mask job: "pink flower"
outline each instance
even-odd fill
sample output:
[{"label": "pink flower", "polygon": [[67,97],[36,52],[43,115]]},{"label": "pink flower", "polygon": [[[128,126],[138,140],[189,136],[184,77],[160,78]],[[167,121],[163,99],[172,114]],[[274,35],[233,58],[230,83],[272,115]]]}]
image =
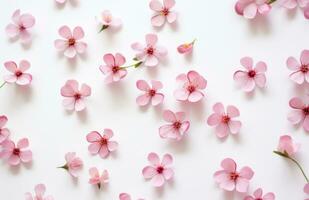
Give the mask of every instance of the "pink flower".
[{"label": "pink flower", "polygon": [[159,128],[159,134],[161,138],[165,138],[177,140],[181,140],[184,135],[188,130],[190,126],[190,122],[189,121],[185,121],[185,113],[183,112],[177,112],[175,113],[170,110],[165,110],[163,113],[163,117],[165,121],[169,122],[169,124],[164,125]]},{"label": "pink flower", "polygon": [[160,159],[156,153],[150,153],[148,156],[148,161],[152,164],[143,168],[142,173],[145,179],[151,179],[152,183],[154,187],[159,187],[163,186],[164,183],[172,178],[174,174],[173,169],[169,167],[173,162],[173,157],[169,154],[164,154],[163,158],[161,163]]},{"label": "pink flower", "polygon": [[305,131],[309,132],[309,105],[306,105],[300,98],[296,97],[293,97],[289,102],[290,107],[294,109],[288,115],[288,119],[293,125],[302,124],[303,127]]},{"label": "pink flower", "polygon": [[103,133],[104,133],[103,137],[99,132],[95,131],[90,132],[86,137],[87,141],[90,143],[91,143],[88,147],[89,152],[93,155],[99,154],[101,158],[106,158],[109,154],[109,153],[114,151],[117,149],[118,145],[119,144],[115,141],[110,141],[110,140],[113,136],[114,135],[112,130],[110,129],[104,129]]},{"label": "pink flower", "polygon": [[246,200],[275,200],[275,194],[271,192],[269,193],[265,193],[267,194],[263,195],[263,190],[260,188],[258,188],[253,194],[253,196],[247,196],[243,199]]},{"label": "pink flower", "polygon": [[182,101],[197,102],[201,100],[204,96],[204,94],[201,90],[205,89],[207,85],[207,81],[200,74],[195,71],[190,71],[186,74],[181,74],[177,76],[176,80],[181,83],[181,88],[176,90],[175,89],[174,96],[177,100]]},{"label": "pink flower", "polygon": [[279,152],[289,155],[287,156],[292,156],[299,151],[300,148],[300,144],[294,142],[291,136],[287,135],[284,135],[280,137],[279,143],[277,149]]},{"label": "pink flower", "polygon": [[10,133],[9,129],[8,129],[4,127],[6,124],[8,120],[9,119],[5,116],[4,115],[0,116],[0,145],[9,138]]},{"label": "pink flower", "polygon": [[67,80],[65,84],[61,89],[61,95],[66,98],[63,100],[63,104],[66,109],[69,110],[81,111],[85,109],[86,108],[85,101],[86,97],[89,97],[91,94],[91,87],[86,84],[82,84],[80,90],[79,87],[79,83],[75,80]]},{"label": "pink flower", "polygon": [[298,5],[300,8],[304,8],[309,2],[308,0],[282,0],[281,3],[282,6],[288,9],[293,9],[297,7]]},{"label": "pink flower", "polygon": [[256,86],[260,87],[261,88],[265,87],[266,82],[266,78],[265,73],[267,70],[267,66],[265,62],[259,61],[256,65],[254,69],[253,66],[253,61],[251,57],[245,57],[240,60],[241,65],[246,69],[245,71],[241,70],[236,71],[234,74],[234,79],[245,92],[250,92],[254,90]]},{"label": "pink flower", "polygon": [[89,183],[93,185],[97,185],[100,190],[101,185],[104,184],[108,183],[109,181],[109,175],[107,170],[104,170],[102,174],[103,175],[100,175],[98,169],[95,167],[93,167],[89,169],[90,179],[89,178]]},{"label": "pink flower", "polygon": [[298,84],[301,84],[305,82],[309,83],[309,50],[303,50],[301,53],[300,59],[300,63],[293,57],[289,57],[287,60],[287,67],[294,72],[289,75],[290,79]]},{"label": "pink flower", "polygon": [[35,186],[35,196],[32,196],[32,194],[28,192],[28,193],[25,194],[25,200],[53,200],[54,198],[50,195],[49,195],[45,197],[44,196],[46,189],[45,185],[43,184],[39,184]]},{"label": "pink flower", "polygon": [[101,28],[100,32],[110,27],[111,28],[115,28],[115,29],[120,27],[122,24],[122,22],[120,18],[117,18],[111,15],[113,14],[108,10],[104,10],[101,15],[101,16],[98,20],[100,24]]},{"label": "pink flower", "polygon": [[145,66],[154,67],[152,66],[157,66],[159,62],[159,60],[167,55],[167,49],[161,46],[156,45],[158,39],[156,34],[147,34],[145,38],[146,40],[146,45],[142,45],[142,44],[137,42],[132,44],[131,47],[134,50],[138,52],[136,55],[136,59],[144,62]]},{"label": "pink flower", "polygon": [[152,16],[151,21],[152,25],[156,27],[158,27],[162,26],[165,22],[167,19],[168,23],[172,23],[176,21],[177,17],[177,13],[170,10],[173,6],[174,8],[175,2],[174,0],[163,0],[163,6],[162,3],[158,0],[151,0],[149,5],[151,10],[155,11],[155,14]]},{"label": "pink flower", "polygon": [[[119,200],[131,200],[131,196],[129,194],[125,193],[121,193],[120,195],[119,193]],[[145,200],[140,198],[138,199],[136,200]]]},{"label": "pink flower", "polygon": [[72,177],[77,178],[80,170],[81,170],[83,166],[83,162],[80,157],[77,157],[75,152],[67,152],[65,156],[66,164],[58,168],[62,168],[68,171]]},{"label": "pink flower", "polygon": [[238,0],[235,6],[235,9],[236,13],[248,19],[252,19],[256,17],[257,13],[262,14],[260,15],[265,15],[269,13],[271,9],[271,7],[268,3],[268,0]]},{"label": "pink flower", "polygon": [[114,82],[117,82],[124,78],[127,74],[127,70],[123,67],[122,67],[126,61],[125,57],[121,54],[120,53],[116,53],[114,57],[114,55],[109,53],[104,55],[103,58],[105,65],[101,65],[100,68],[101,72],[105,75],[106,75],[105,82],[107,84]]},{"label": "pink flower", "polygon": [[57,3],[62,4],[66,3],[67,0],[55,0]]},{"label": "pink flower", "polygon": [[304,187],[304,192],[309,195],[309,183],[307,183]]},{"label": "pink flower", "polygon": [[35,22],[35,18],[30,14],[26,13],[25,14],[21,14],[19,9],[13,13],[12,18],[13,23],[8,24],[6,27],[6,31],[7,35],[11,38],[19,37],[20,38],[22,43],[29,43],[31,40],[31,36],[29,30],[30,28],[34,26]]},{"label": "pink flower", "polygon": [[147,105],[151,100],[151,104],[154,106],[158,105],[163,102],[164,98],[164,96],[162,93],[158,93],[158,90],[162,89],[163,87],[162,83],[159,81],[152,80],[151,83],[152,86],[150,87],[146,81],[142,80],[138,80],[136,83],[137,88],[145,93],[141,95],[136,98],[136,101],[139,106],[143,106]]},{"label": "pink flower", "polygon": [[31,161],[32,159],[32,153],[30,150],[26,150],[26,149],[29,145],[29,142],[27,138],[22,138],[24,139],[19,140],[16,147],[14,142],[10,140],[7,140],[2,143],[2,150],[0,153],[0,157],[8,160],[8,163],[13,166],[16,166],[20,164],[20,162],[27,163]]},{"label": "pink flower", "polygon": [[304,17],[307,19],[309,19],[309,2],[304,8]]},{"label": "pink flower", "polygon": [[188,43],[182,44],[177,47],[177,51],[181,54],[188,54],[192,52],[195,41],[194,39],[191,43]]},{"label": "pink flower", "polygon": [[221,188],[227,191],[233,191],[235,190],[242,193],[247,192],[249,186],[249,182],[253,176],[255,174],[254,173],[250,167],[244,167],[239,170],[241,171],[237,171],[237,166],[234,160],[229,158],[225,158],[221,163],[221,167],[224,169],[216,172],[215,171],[214,177],[215,181],[219,184],[220,188]]},{"label": "pink flower", "polygon": [[4,81],[8,83],[15,83],[18,85],[28,85],[31,83],[32,79],[32,75],[28,73],[24,73],[30,68],[30,64],[29,62],[25,60],[21,60],[19,64],[19,68],[17,65],[14,61],[8,61],[4,63],[5,68],[10,72],[13,74],[4,76]]},{"label": "pink flower", "polygon": [[63,51],[65,56],[69,58],[74,58],[78,52],[80,54],[84,53],[87,47],[87,44],[84,42],[80,41],[84,36],[84,32],[82,28],[78,26],[73,29],[73,34],[68,26],[62,26],[58,31],[60,36],[64,38],[65,39],[59,39],[55,40],[54,44],[56,49],[59,51]]},{"label": "pink flower", "polygon": [[241,127],[241,122],[237,120],[233,120],[233,118],[237,117],[240,115],[239,111],[236,107],[231,105],[227,106],[227,111],[225,111],[223,104],[219,102],[214,105],[213,108],[214,113],[209,116],[207,122],[208,126],[216,126],[216,133],[217,137],[222,138],[223,138],[227,136],[229,132],[233,134],[237,134],[239,131]]}]

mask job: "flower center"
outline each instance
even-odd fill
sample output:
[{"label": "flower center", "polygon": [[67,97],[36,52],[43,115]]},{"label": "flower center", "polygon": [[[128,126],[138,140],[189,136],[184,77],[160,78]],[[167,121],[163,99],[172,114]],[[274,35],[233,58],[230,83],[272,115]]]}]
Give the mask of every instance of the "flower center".
[{"label": "flower center", "polygon": [[306,107],[302,109],[304,114],[307,115],[309,114],[309,106]]},{"label": "flower center", "polygon": [[223,115],[221,121],[224,123],[228,123],[230,121],[230,117],[227,115]]},{"label": "flower center", "polygon": [[154,49],[151,47],[150,46],[147,50],[147,54],[152,55],[154,53]]},{"label": "flower center", "polygon": [[196,88],[194,87],[196,86],[190,85],[187,87],[187,89],[190,93],[194,92]]},{"label": "flower center", "polygon": [[149,96],[153,97],[156,93],[157,92],[153,89],[150,89],[148,92]]},{"label": "flower center", "polygon": [[81,94],[77,93],[74,95],[75,100],[76,99],[77,100],[81,98]]},{"label": "flower center", "polygon": [[181,127],[181,123],[178,121],[177,121],[173,123],[173,127],[176,129],[179,129]]},{"label": "flower center", "polygon": [[300,71],[304,73],[307,73],[309,70],[308,65],[303,65],[300,67]]},{"label": "flower center", "polygon": [[75,44],[76,40],[74,38],[70,38],[68,41],[69,46],[73,46]]},{"label": "flower center", "polygon": [[164,167],[160,166],[158,166],[157,169],[156,169],[159,174],[163,173],[164,169]]},{"label": "flower center", "polygon": [[103,145],[107,145],[108,141],[106,138],[102,138],[100,142],[102,146]]},{"label": "flower center", "polygon": [[165,8],[161,11],[162,15],[167,16],[169,13],[169,9]]},{"label": "flower center", "polygon": [[21,71],[16,71],[15,74],[18,78],[19,77],[23,74]]},{"label": "flower center", "polygon": [[248,73],[248,76],[251,78],[255,77],[256,73],[254,70],[250,70]]},{"label": "flower center", "polygon": [[18,156],[20,153],[20,149],[18,148],[14,148],[13,150],[13,154]]},{"label": "flower center", "polygon": [[19,28],[20,31],[22,31],[26,29],[23,25],[20,25]]},{"label": "flower center", "polygon": [[115,73],[119,71],[120,67],[118,66],[113,66],[112,68],[112,72]]},{"label": "flower center", "polygon": [[230,179],[234,181],[236,181],[238,179],[239,175],[237,173],[233,172],[231,173],[230,174]]}]

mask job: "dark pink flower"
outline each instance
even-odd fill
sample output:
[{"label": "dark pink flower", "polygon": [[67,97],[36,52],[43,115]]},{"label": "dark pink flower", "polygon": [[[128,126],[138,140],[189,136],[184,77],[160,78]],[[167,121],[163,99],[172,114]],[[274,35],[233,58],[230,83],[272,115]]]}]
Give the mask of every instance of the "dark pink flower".
[{"label": "dark pink flower", "polygon": [[124,78],[127,74],[127,72],[126,68],[122,67],[126,61],[125,57],[121,54],[120,53],[116,53],[114,57],[114,55],[109,53],[104,55],[103,59],[105,63],[105,65],[101,65],[100,68],[101,72],[105,75],[106,75],[105,82],[106,83],[108,84],[113,82],[117,82]]},{"label": "dark pink flower", "polygon": [[163,0],[163,6],[162,3],[158,0],[151,0],[149,4],[150,8],[156,13],[152,16],[151,20],[151,24],[156,27],[158,27],[162,26],[165,22],[166,20],[168,23],[172,23],[176,21],[177,17],[177,13],[173,11],[171,11],[171,8],[174,7],[175,3],[175,1],[173,0]]},{"label": "dark pink flower", "polygon": [[296,97],[293,97],[289,102],[290,107],[294,109],[288,115],[288,119],[293,125],[302,124],[303,127],[305,131],[309,132],[309,105],[305,104],[300,98]]},{"label": "dark pink flower", "polygon": [[241,15],[248,19],[252,19],[256,17],[258,13],[262,15],[265,15],[269,13],[271,9],[271,7],[268,2],[268,0],[238,0],[235,6],[235,10],[237,14]]},{"label": "dark pink flower", "polygon": [[46,189],[45,185],[43,184],[39,184],[35,186],[35,194],[33,197],[31,193],[29,193],[29,192],[25,194],[25,200],[53,200],[54,198],[50,195],[44,197]]},{"label": "dark pink flower", "polygon": [[223,169],[216,172],[215,171],[214,177],[215,181],[219,184],[220,188],[221,188],[227,191],[233,191],[235,190],[241,193],[243,193],[247,192],[249,185],[250,180],[251,180],[254,174],[254,173],[250,167],[244,167],[239,170],[241,171],[237,171],[237,166],[234,160],[230,158],[226,158],[221,162],[221,166]]},{"label": "dark pink flower", "polygon": [[91,143],[88,147],[89,152],[93,155],[99,154],[101,158],[106,158],[110,153],[111,152],[116,150],[118,146],[118,144],[116,141],[112,141],[110,140],[113,136],[114,135],[112,130],[110,129],[104,129],[103,133],[104,133],[103,137],[99,132],[95,131],[90,132],[86,137],[87,141]]},{"label": "dark pink flower", "polygon": [[34,26],[35,22],[35,18],[30,14],[26,13],[25,14],[21,14],[19,9],[13,13],[12,18],[13,23],[8,24],[6,27],[6,31],[7,35],[11,38],[18,37],[20,38],[22,43],[29,43],[31,40],[31,36],[29,30],[30,28]]},{"label": "dark pink flower", "polygon": [[160,159],[156,153],[150,153],[148,156],[148,161],[152,164],[143,168],[142,173],[145,179],[151,179],[154,187],[160,187],[164,185],[165,181],[172,179],[174,174],[173,170],[170,166],[173,162],[173,157],[169,154],[164,154],[163,158],[161,163]]},{"label": "dark pink flower", "polygon": [[294,72],[289,75],[291,76],[289,76],[291,80],[298,84],[301,84],[305,82],[309,83],[309,50],[304,50],[301,52],[300,61],[299,63],[294,57],[289,57],[287,60],[287,67]]},{"label": "dark pink flower", "polygon": [[260,188],[258,188],[253,194],[253,196],[247,196],[243,199],[246,200],[275,200],[275,194],[271,192],[267,193],[263,195],[263,190]]},{"label": "dark pink flower", "polygon": [[181,74],[177,76],[176,80],[181,83],[181,88],[176,90],[175,89],[174,96],[177,100],[182,101],[197,102],[201,100],[204,96],[204,94],[201,90],[205,89],[207,85],[207,81],[198,72],[194,71],[190,71],[186,74]]},{"label": "dark pink flower", "polygon": [[194,39],[192,42],[179,45],[177,48],[177,51],[181,54],[188,54],[192,52],[195,41]]},{"label": "dark pink flower", "polygon": [[77,178],[79,173],[83,166],[83,162],[80,157],[77,157],[75,152],[67,152],[65,156],[66,164],[58,168],[62,168],[66,170],[67,170],[72,177]]},{"label": "dark pink flower", "polygon": [[30,68],[30,63],[26,60],[21,60],[18,67],[14,61],[8,61],[4,63],[5,68],[10,72],[12,73],[12,74],[4,76],[4,81],[8,83],[15,83],[18,85],[28,85],[31,83],[32,79],[32,75],[28,73],[24,73]]},{"label": "dark pink flower", "polygon": [[9,129],[5,128],[6,122],[7,124],[8,118],[6,116],[2,115],[1,117],[0,115],[0,144],[7,140],[9,137],[10,133]]},{"label": "dark pink flower", "polygon": [[158,90],[162,89],[163,87],[162,83],[159,81],[152,80],[151,83],[151,88],[145,80],[138,80],[136,83],[137,88],[145,93],[141,95],[136,98],[136,102],[139,106],[143,106],[147,105],[151,100],[151,104],[154,106],[158,105],[163,102],[164,99],[164,95],[163,94],[158,92]]}]

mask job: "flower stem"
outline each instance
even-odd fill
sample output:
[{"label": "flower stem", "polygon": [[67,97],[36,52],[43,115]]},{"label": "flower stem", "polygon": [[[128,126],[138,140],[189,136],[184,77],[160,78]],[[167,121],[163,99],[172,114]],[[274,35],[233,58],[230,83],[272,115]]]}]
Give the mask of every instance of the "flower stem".
[{"label": "flower stem", "polygon": [[67,164],[64,165],[56,168],[60,168],[63,169],[68,170],[68,168]]},{"label": "flower stem", "polygon": [[196,38],[190,43],[194,45],[194,43],[195,43],[197,39]]},{"label": "flower stem", "polygon": [[278,0],[270,0],[266,3],[270,5],[271,4],[277,1]]},{"label": "flower stem", "polygon": [[1,88],[7,83],[5,82],[1,84],[0,87]]},{"label": "flower stem", "polygon": [[106,25],[103,25],[99,31],[99,33],[108,28],[110,26]]},{"label": "flower stem", "polygon": [[293,158],[288,155],[287,153],[283,153],[278,151],[273,151],[274,153],[278,155],[289,159],[295,163],[301,171],[307,183],[309,183],[309,180],[300,164]]},{"label": "flower stem", "polygon": [[132,67],[136,68],[140,66],[140,65],[144,62],[140,61],[136,63],[131,65],[120,67],[124,69]]}]

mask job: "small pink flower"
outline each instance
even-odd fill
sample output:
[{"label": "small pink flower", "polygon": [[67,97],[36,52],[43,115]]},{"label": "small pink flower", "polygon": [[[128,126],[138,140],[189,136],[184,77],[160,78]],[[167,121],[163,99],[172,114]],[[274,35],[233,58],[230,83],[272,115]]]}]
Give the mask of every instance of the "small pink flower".
[{"label": "small pink flower", "polygon": [[309,195],[309,183],[307,183],[304,187],[304,192]]},{"label": "small pink flower", "polygon": [[253,196],[247,196],[243,199],[246,200],[275,200],[275,194],[271,192],[267,193],[264,196],[263,194],[263,190],[260,188],[258,188],[253,194]]},{"label": "small pink flower", "polygon": [[181,88],[174,91],[174,96],[177,100],[182,101],[197,102],[201,100],[204,96],[204,94],[201,90],[205,89],[207,85],[207,81],[200,74],[195,71],[190,71],[186,74],[181,74],[177,76],[176,80],[181,83]]},{"label": "small pink flower", "polygon": [[62,168],[68,171],[72,177],[77,178],[80,170],[81,170],[83,166],[83,162],[80,157],[77,157],[75,152],[67,152],[65,156],[66,164],[58,168]]},{"label": "small pink flower", "polygon": [[291,80],[298,84],[301,84],[305,82],[309,83],[309,50],[303,50],[301,53],[300,59],[300,63],[293,57],[289,57],[287,60],[287,67],[294,72],[289,75],[291,76],[289,76]]},{"label": "small pink flower", "polygon": [[31,36],[29,30],[30,28],[34,26],[35,22],[35,18],[30,14],[26,13],[25,14],[21,14],[19,9],[13,13],[12,18],[13,23],[8,24],[6,27],[6,31],[7,35],[11,38],[19,37],[20,38],[22,43],[29,43],[31,40]]},{"label": "small pink flower", "polygon": [[26,150],[26,149],[29,145],[29,142],[27,138],[22,138],[24,139],[19,140],[17,144],[17,146],[15,146],[15,144],[13,141],[9,140],[4,141],[1,145],[2,145],[2,150],[0,153],[0,157],[4,159],[7,159],[9,164],[13,166],[17,166],[18,165],[22,162],[23,163],[27,163],[31,162],[32,158],[32,153],[30,150]]},{"label": "small pink flower", "polygon": [[91,143],[88,147],[89,152],[93,155],[99,154],[101,158],[106,158],[109,154],[117,149],[118,145],[119,144],[115,141],[112,141],[110,140],[113,136],[114,135],[112,130],[110,129],[104,129],[104,132],[103,130],[104,135],[102,136],[99,132],[95,131],[90,132],[86,137],[87,141],[90,143]]},{"label": "small pink flower", "polygon": [[225,111],[223,104],[219,102],[214,105],[213,108],[214,113],[209,116],[207,122],[208,126],[216,126],[216,133],[217,137],[222,138],[228,136],[228,133],[237,134],[239,131],[241,127],[241,122],[237,120],[233,120],[233,118],[237,117],[240,115],[239,111],[236,107],[231,105],[227,106],[227,111]]},{"label": "small pink flower", "polygon": [[8,120],[9,119],[5,116],[4,115],[0,116],[0,145],[9,138],[10,133],[9,129],[8,129],[4,127],[6,124]]},{"label": "small pink flower", "polygon": [[35,194],[33,197],[31,193],[29,193],[29,192],[25,194],[25,200],[53,200],[54,198],[50,195],[49,195],[45,197],[44,196],[46,189],[45,185],[43,184],[39,184],[35,186]]},{"label": "small pink flower", "polygon": [[158,0],[151,0],[149,5],[150,7],[155,13],[152,17],[151,20],[151,22],[153,26],[158,27],[162,26],[165,23],[166,19],[168,23],[172,23],[176,21],[177,17],[177,13],[170,10],[173,6],[174,8],[175,2],[174,0],[163,0],[163,6],[162,3]]},{"label": "small pink flower", "polygon": [[30,68],[30,64],[29,62],[25,60],[21,60],[19,64],[19,68],[17,65],[14,61],[8,61],[4,63],[5,68],[10,72],[13,74],[4,76],[4,81],[8,83],[15,83],[18,85],[28,85],[31,83],[32,79],[32,75],[28,73],[24,73]]},{"label": "small pink flower", "polygon": [[235,72],[233,77],[234,79],[242,89],[246,92],[250,92],[254,90],[256,86],[261,87],[259,88],[264,88],[266,83],[266,78],[265,73],[267,70],[267,66],[265,62],[259,61],[256,65],[254,69],[253,66],[253,61],[251,57],[245,57],[240,60],[241,65],[246,69],[245,71],[241,70],[239,70]]},{"label": "small pink flower", "polygon": [[98,18],[98,20],[100,24],[101,28],[100,32],[108,28],[112,28],[116,29],[120,27],[122,24],[122,22],[120,18],[118,18],[114,17],[110,11],[108,10],[104,10],[102,13],[100,18]]},{"label": "small pink flower", "polygon": [[142,173],[145,179],[151,179],[152,183],[154,187],[159,187],[163,186],[164,183],[172,178],[174,174],[173,169],[169,167],[173,162],[173,157],[169,154],[164,154],[163,158],[161,163],[160,159],[156,153],[150,153],[148,156],[148,161],[152,164],[143,168]]},{"label": "small pink flower", "polygon": [[195,41],[194,39],[191,43],[188,43],[182,44],[177,47],[177,51],[181,54],[188,54],[192,52]]},{"label": "small pink flower", "polygon": [[73,58],[75,57],[77,53],[81,54],[85,52],[87,45],[85,42],[80,41],[84,36],[84,32],[82,28],[78,26],[73,29],[73,34],[71,30],[68,26],[62,26],[58,31],[60,36],[64,38],[65,39],[59,39],[55,40],[54,44],[55,48],[59,51],[63,51],[65,56],[69,58]]},{"label": "small pink flower", "polygon": [[219,184],[220,188],[221,188],[227,191],[233,191],[235,190],[241,193],[247,192],[249,185],[250,180],[251,180],[254,174],[254,173],[250,167],[244,167],[239,170],[241,171],[237,171],[237,166],[234,160],[229,158],[225,158],[221,163],[221,167],[224,169],[216,172],[215,171],[214,177],[215,181]]},{"label": "small pink flower", "polygon": [[288,9],[295,9],[298,5],[300,8],[304,8],[309,2],[308,0],[283,0],[280,2],[282,6]]},{"label": "small pink flower", "polygon": [[107,170],[104,170],[101,176],[97,168],[95,167],[93,167],[89,169],[90,179],[89,178],[89,183],[92,185],[97,185],[99,189],[101,188],[102,184],[105,184],[109,182],[109,174]]},{"label": "small pink flower", "polygon": [[165,138],[177,140],[181,140],[184,135],[188,130],[190,126],[190,122],[189,121],[185,121],[185,113],[183,112],[177,112],[175,113],[170,110],[165,110],[163,114],[163,117],[165,121],[169,122],[169,124],[164,125],[159,128],[159,134],[161,138]]},{"label": "small pink flower", "polygon": [[293,125],[302,124],[303,127],[305,131],[309,132],[309,105],[305,104],[300,98],[296,97],[293,97],[289,102],[290,107],[294,109],[288,115],[288,119]]},{"label": "small pink flower", "polygon": [[55,0],[55,2],[60,4],[64,4],[68,1],[66,0]]},{"label": "small pink flower", "polygon": [[86,97],[89,97],[91,94],[91,87],[86,84],[82,84],[80,90],[79,87],[79,83],[75,80],[67,80],[65,84],[61,89],[61,95],[66,98],[63,100],[63,104],[66,109],[69,110],[81,111],[85,109],[86,108],[85,101]]},{"label": "small pink flower", "polygon": [[252,19],[256,17],[257,13],[262,14],[260,15],[265,15],[269,13],[271,9],[271,7],[268,3],[268,0],[238,0],[236,4],[235,5],[235,9],[236,13],[248,19]]},{"label": "small pink flower", "polygon": [[126,61],[125,57],[121,54],[120,53],[116,53],[114,57],[114,55],[109,53],[104,55],[103,58],[105,65],[101,65],[100,67],[100,71],[105,75],[106,75],[105,82],[107,84],[114,82],[117,82],[124,78],[127,74],[127,70],[120,66],[123,66]]},{"label": "small pink flower", "polygon": [[304,8],[304,17],[307,19],[309,19],[309,2]]},{"label": "small pink flower", "polygon": [[136,59],[144,62],[145,66],[153,67],[158,65],[160,59],[166,56],[167,54],[167,49],[164,47],[157,45],[156,44],[158,40],[158,38],[156,34],[147,34],[145,38],[146,41],[146,45],[142,45],[142,44],[137,42],[132,44],[131,47],[134,50],[138,52],[136,55]]},{"label": "small pink flower", "polygon": [[[129,194],[125,193],[121,193],[120,195],[119,193],[119,200],[131,200],[131,196]],[[145,200],[140,198],[138,199],[136,200]]]},{"label": "small pink flower", "polygon": [[139,106],[143,106],[147,105],[151,100],[151,104],[154,106],[158,105],[163,102],[164,98],[164,96],[162,93],[158,93],[158,90],[162,89],[163,87],[162,83],[159,81],[152,80],[151,83],[152,86],[150,87],[146,81],[142,80],[138,80],[136,83],[137,88],[145,93],[141,95],[136,98],[136,101]]},{"label": "small pink flower", "polygon": [[299,151],[300,147],[300,144],[294,142],[291,136],[287,135],[284,135],[280,137],[279,143],[277,149],[280,152],[286,154],[290,156],[292,156]]}]

